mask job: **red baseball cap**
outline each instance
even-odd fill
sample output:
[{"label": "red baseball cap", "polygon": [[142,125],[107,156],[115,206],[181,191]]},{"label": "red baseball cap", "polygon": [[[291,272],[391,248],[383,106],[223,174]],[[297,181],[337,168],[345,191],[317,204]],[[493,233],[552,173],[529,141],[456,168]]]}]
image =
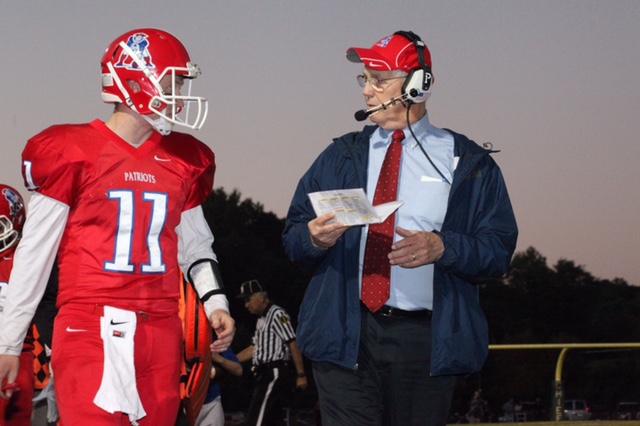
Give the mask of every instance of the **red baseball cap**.
[{"label": "red baseball cap", "polygon": [[[409,73],[414,70],[420,68],[418,54],[413,42],[401,35],[397,34],[384,37],[369,49],[352,47],[347,50],[346,55],[347,59],[352,62],[360,62],[364,63],[366,67],[372,70],[386,71],[399,70]],[[425,64],[431,68],[431,56],[429,51],[425,44],[424,55]]]}]

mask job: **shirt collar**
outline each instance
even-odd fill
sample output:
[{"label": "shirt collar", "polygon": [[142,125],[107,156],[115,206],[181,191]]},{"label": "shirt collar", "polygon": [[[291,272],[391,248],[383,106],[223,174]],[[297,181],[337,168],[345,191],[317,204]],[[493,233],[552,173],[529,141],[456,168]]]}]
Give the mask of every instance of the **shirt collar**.
[{"label": "shirt collar", "polygon": [[[428,111],[426,111],[425,116],[418,121],[412,124],[411,127],[414,133],[421,143],[426,144],[426,139],[430,129],[431,125],[429,120]],[[385,143],[390,143],[393,134],[396,130],[386,130],[378,127],[372,136],[377,136],[377,138],[387,142]],[[411,148],[415,148],[417,144],[408,127],[403,129],[405,136],[403,143],[404,144]]]}]

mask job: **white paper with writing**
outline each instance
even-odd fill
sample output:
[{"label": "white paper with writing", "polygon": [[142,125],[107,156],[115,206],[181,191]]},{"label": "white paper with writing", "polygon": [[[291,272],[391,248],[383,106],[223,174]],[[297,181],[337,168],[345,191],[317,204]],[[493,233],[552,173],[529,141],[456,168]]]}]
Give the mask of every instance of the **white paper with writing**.
[{"label": "white paper with writing", "polygon": [[383,222],[386,218],[397,210],[405,202],[401,201],[395,201],[375,206],[372,206],[362,188],[351,189],[324,191],[316,192],[308,194],[310,200],[317,216],[332,212],[336,213],[336,221],[348,226],[361,225]]}]

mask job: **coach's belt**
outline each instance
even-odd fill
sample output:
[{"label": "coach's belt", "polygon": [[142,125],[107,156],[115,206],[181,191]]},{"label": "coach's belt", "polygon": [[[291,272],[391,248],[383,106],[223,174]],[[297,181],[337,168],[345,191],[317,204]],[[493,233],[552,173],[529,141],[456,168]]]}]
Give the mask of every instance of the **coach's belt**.
[{"label": "coach's belt", "polygon": [[[170,315],[152,315],[142,311],[138,311],[140,312],[135,312],[137,320],[137,322],[145,322],[159,320],[166,319],[170,317]],[[94,305],[93,313],[99,316],[104,316],[104,305]]]},{"label": "coach's belt", "polygon": [[430,319],[432,316],[432,311],[427,309],[410,311],[384,305],[384,306],[374,313],[374,315],[381,315],[387,317],[394,317],[417,318],[425,318]]}]

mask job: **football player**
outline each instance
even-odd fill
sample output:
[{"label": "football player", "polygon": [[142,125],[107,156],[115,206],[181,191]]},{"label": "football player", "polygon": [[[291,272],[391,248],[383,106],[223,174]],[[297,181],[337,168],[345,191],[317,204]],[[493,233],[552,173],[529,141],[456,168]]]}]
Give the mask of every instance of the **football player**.
[{"label": "football player", "polygon": [[[55,390],[62,423],[66,426],[80,424],[105,425],[109,424],[174,425],[180,401],[179,382],[182,352],[182,325],[178,313],[180,268],[195,287],[217,336],[215,350],[222,352],[230,346],[235,330],[212,247],[213,237],[200,207],[212,190],[215,168],[214,153],[194,136],[172,131],[175,125],[199,130],[207,117],[207,99],[193,95],[186,88],[200,73],[183,44],[174,35],[158,29],[142,28],[125,33],[110,44],[102,57],[102,100],[115,106],[112,114],[106,121],[96,120],[83,125],[54,125],[29,140],[23,152],[23,178],[32,194],[23,238],[18,246],[0,331],[0,377],[13,384],[17,375],[20,350],[33,313],[46,287],[47,274],[58,253],[59,277],[58,308],[53,337],[52,366],[56,377]],[[130,47],[133,36],[145,46],[144,52]],[[136,66],[120,66],[120,57],[135,61]],[[2,398],[11,397],[11,390],[0,392]]]},{"label": "football player", "polygon": [[[8,287],[8,283],[13,263],[13,255],[20,238],[25,219],[25,205],[22,197],[15,189],[7,185],[0,184],[0,316],[1,318]],[[16,381],[10,385],[4,380],[2,384],[4,389],[12,389],[13,397],[9,400],[0,400],[0,425],[7,426],[31,426],[32,400],[34,393],[33,363],[34,359],[33,347],[33,337],[28,333],[19,355],[20,367]]]}]

